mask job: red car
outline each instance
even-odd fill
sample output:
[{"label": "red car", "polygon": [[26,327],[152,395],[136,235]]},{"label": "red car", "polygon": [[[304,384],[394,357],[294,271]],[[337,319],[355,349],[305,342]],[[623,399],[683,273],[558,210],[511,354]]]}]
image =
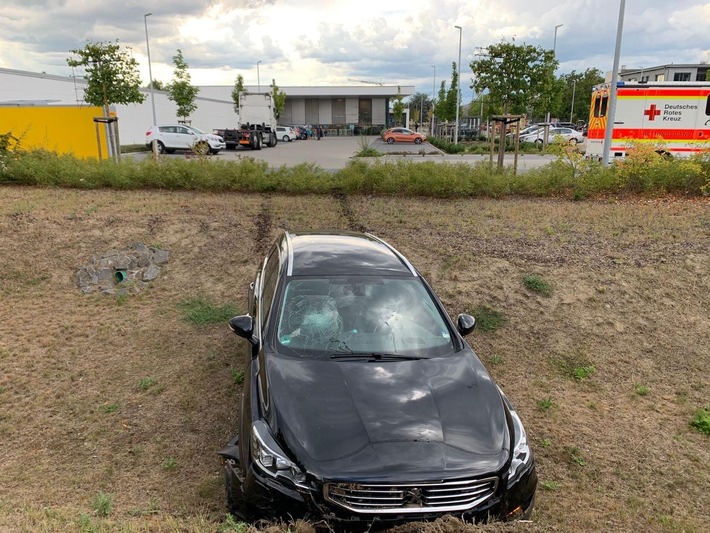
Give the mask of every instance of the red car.
[{"label": "red car", "polygon": [[391,128],[387,130],[382,134],[382,138],[389,144],[393,144],[395,142],[413,142],[416,144],[420,144],[424,141],[426,141],[426,136],[403,127],[397,127],[395,128]]}]

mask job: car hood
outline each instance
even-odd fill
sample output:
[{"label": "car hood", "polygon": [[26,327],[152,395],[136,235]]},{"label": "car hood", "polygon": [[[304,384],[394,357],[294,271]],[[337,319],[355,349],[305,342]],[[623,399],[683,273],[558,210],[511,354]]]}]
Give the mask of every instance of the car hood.
[{"label": "car hood", "polygon": [[499,471],[508,460],[510,445],[505,409],[500,393],[483,366],[473,352],[468,349],[446,357],[408,361],[383,362],[312,360],[272,355],[265,359],[269,385],[269,421],[274,434],[308,472],[325,479],[392,480],[474,476]]}]

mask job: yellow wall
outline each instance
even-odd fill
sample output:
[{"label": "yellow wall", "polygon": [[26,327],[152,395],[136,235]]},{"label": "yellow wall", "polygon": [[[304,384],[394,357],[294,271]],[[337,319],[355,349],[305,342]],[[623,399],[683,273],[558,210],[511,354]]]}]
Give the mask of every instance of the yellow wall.
[{"label": "yellow wall", "polygon": [[[9,132],[20,140],[20,146],[25,149],[42,148],[52,151],[71,154],[84,158],[99,158],[99,151],[96,128],[93,118],[103,116],[101,107],[83,106],[0,106],[0,134]],[[105,131],[105,124],[98,124],[101,143],[101,156],[106,160],[108,153]]]}]

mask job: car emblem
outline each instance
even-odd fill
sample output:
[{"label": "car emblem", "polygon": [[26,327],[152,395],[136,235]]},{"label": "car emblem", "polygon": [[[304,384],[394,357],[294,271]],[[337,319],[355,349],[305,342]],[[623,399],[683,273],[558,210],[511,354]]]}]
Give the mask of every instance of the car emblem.
[{"label": "car emblem", "polygon": [[404,501],[406,505],[411,506],[418,505],[416,506],[421,506],[423,502],[422,499],[422,494],[421,490],[417,488],[413,488],[413,489],[405,491],[404,496]]}]

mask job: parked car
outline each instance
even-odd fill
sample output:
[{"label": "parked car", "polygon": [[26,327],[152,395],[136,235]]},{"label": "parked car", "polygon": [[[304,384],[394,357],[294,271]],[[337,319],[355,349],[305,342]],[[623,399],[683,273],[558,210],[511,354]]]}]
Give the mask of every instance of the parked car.
[{"label": "parked car", "polygon": [[301,140],[305,140],[308,138],[307,133],[305,126],[299,125],[292,125],[291,127]]},{"label": "parked car", "polygon": [[[542,131],[543,127],[537,124],[532,124],[520,130],[519,134],[521,137],[528,134],[531,134],[538,131],[538,130]],[[515,135],[515,131],[506,134],[506,137],[513,138]]]},{"label": "parked car", "polygon": [[432,289],[410,262],[389,244],[372,235],[346,232],[284,232],[269,250],[249,288],[247,314],[230,319],[230,328],[246,341],[245,378],[238,414],[238,433],[219,453],[224,459],[228,510],[247,521],[263,516],[322,517],[341,526],[434,518],[449,513],[469,519],[522,519],[531,515],[537,483],[534,459],[521,419],[464,338],[474,330],[475,318],[461,313],[453,322]]},{"label": "parked car", "polygon": [[577,125],[573,123],[569,122],[557,122],[554,127],[558,127],[558,128],[562,127],[569,128],[576,130],[578,130]]},{"label": "parked car", "polygon": [[153,140],[157,141],[157,151],[160,153],[172,153],[178,150],[193,150],[199,153],[205,154],[209,153],[216,154],[221,150],[227,148],[223,138],[217,135],[205,132],[195,127],[181,124],[169,124],[167,125],[155,125],[148,129],[146,133],[146,146],[151,149]]},{"label": "parked car", "polygon": [[277,137],[281,140],[285,142],[290,142],[298,138],[298,134],[289,126],[276,126]]},{"label": "parked car", "polygon": [[[584,137],[581,132],[570,128],[550,128],[548,134],[548,143],[551,143],[561,141],[571,143],[580,143],[584,142]],[[544,139],[544,130],[542,129],[535,132],[521,136],[520,139],[521,142],[526,142],[543,143]]]},{"label": "parked car", "polygon": [[426,141],[426,136],[422,134],[403,127],[397,127],[395,128],[390,128],[382,133],[382,137],[388,144],[392,144],[395,142],[413,142],[416,144],[420,144],[424,141]]},{"label": "parked car", "polygon": [[474,127],[461,127],[459,129],[458,138],[461,140],[474,140],[478,137],[479,133],[478,128]]}]

